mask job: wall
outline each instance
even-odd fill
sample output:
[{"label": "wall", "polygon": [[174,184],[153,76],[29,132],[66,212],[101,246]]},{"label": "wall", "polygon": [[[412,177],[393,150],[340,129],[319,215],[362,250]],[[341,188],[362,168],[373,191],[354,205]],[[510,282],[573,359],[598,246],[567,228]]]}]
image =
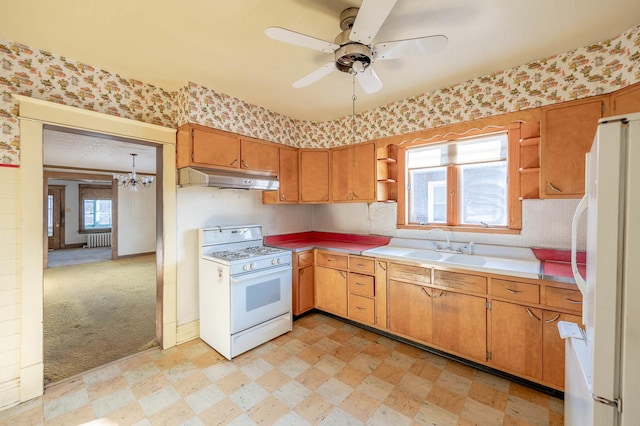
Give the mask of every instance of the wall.
[{"label": "wall", "polygon": [[0,168],[0,222],[0,409],[15,401],[19,401],[20,341],[20,283],[21,273],[20,269],[21,249],[20,245],[21,209],[20,191],[21,185],[18,168]]},{"label": "wall", "polygon": [[[569,249],[571,245],[571,224],[574,212],[579,200],[571,199],[561,200],[523,200],[523,229],[519,235],[463,232],[448,232],[451,241],[469,242],[527,247],[539,247]],[[316,231],[336,232],[371,233],[396,237],[425,239],[436,238],[429,235],[423,230],[396,229],[396,203],[373,203],[369,205],[360,203],[319,205],[315,207],[313,227]],[[582,249],[586,248],[585,233],[579,232],[578,248]]]},{"label": "wall", "polygon": [[118,187],[118,216],[117,214],[118,226],[117,230],[118,234],[118,256],[124,256],[142,253],[156,252],[156,187],[157,183],[154,182],[149,188],[139,188],[137,192],[130,191],[129,188]]},{"label": "wall", "polygon": [[178,324],[183,325],[199,319],[198,284],[198,229],[213,226],[257,224],[262,226],[264,235],[270,235],[308,231],[312,230],[313,206],[309,205],[262,205],[261,200],[261,191],[221,189],[196,187],[179,188],[177,193],[178,237],[177,281],[178,285]]}]

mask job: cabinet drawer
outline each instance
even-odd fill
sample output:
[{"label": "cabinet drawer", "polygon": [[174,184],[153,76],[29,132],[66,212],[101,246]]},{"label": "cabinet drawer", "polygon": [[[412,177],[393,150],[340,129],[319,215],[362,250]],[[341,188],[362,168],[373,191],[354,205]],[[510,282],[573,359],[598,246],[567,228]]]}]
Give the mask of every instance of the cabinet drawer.
[{"label": "cabinet drawer", "polygon": [[337,255],[332,253],[318,252],[317,255],[317,265],[340,269],[347,269],[348,265],[348,257],[343,255]]},{"label": "cabinet drawer", "polygon": [[364,324],[373,325],[375,324],[375,304],[374,299],[354,294],[349,294],[348,301],[348,317],[353,320]]},{"label": "cabinet drawer", "polygon": [[516,301],[534,304],[539,304],[540,297],[539,296],[539,286],[535,284],[522,283],[497,279],[492,279],[491,286],[491,292],[492,296],[504,298]]},{"label": "cabinet drawer", "polygon": [[360,273],[373,275],[375,272],[375,264],[374,260],[357,257],[349,256],[349,270]]},{"label": "cabinet drawer", "polygon": [[350,272],[348,284],[349,292],[361,295],[370,297],[374,297],[374,277]]},{"label": "cabinet drawer", "polygon": [[390,263],[388,268],[389,277],[392,278],[420,283],[427,283],[427,284],[431,282],[431,270],[432,269],[428,268]]},{"label": "cabinet drawer", "polygon": [[307,252],[302,252],[297,254],[297,264],[299,268],[309,266],[313,264],[313,252],[311,251],[305,251]]},{"label": "cabinet drawer", "polygon": [[563,289],[551,287],[547,287],[546,290],[545,304],[549,306],[564,309],[581,312],[582,308],[582,296],[579,290],[575,290]]},{"label": "cabinet drawer", "polygon": [[478,276],[452,272],[436,270],[434,284],[437,285],[468,291],[480,293],[486,293],[487,289],[487,278]]}]

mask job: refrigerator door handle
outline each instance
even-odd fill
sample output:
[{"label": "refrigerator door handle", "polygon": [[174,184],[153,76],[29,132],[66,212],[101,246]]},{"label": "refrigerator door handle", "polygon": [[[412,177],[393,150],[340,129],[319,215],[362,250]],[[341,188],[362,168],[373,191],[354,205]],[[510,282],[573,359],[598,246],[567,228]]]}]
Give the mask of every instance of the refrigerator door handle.
[{"label": "refrigerator door handle", "polygon": [[586,193],[579,203],[573,216],[571,234],[571,265],[573,274],[577,284],[583,295],[586,295],[586,282],[584,277],[579,272],[577,264],[577,236],[578,224],[581,216],[586,210],[588,206],[588,196]]},{"label": "refrigerator door handle", "polygon": [[621,401],[621,399],[617,398],[619,399],[612,400],[596,395],[592,393],[591,396],[594,401],[616,408],[618,412],[622,412]]}]

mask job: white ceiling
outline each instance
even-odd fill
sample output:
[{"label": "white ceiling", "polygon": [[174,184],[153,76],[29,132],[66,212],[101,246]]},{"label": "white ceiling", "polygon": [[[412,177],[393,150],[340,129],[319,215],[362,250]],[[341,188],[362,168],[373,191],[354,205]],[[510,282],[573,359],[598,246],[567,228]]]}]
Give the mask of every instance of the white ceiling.
[{"label": "white ceiling", "polygon": [[136,173],[145,173],[156,174],[156,147],[134,143],[127,140],[111,139],[97,135],[80,134],[50,129],[44,129],[43,134],[43,165],[49,170],[57,170],[62,171],[73,170],[77,172],[90,171],[101,171],[109,173],[127,174],[132,171],[133,163],[131,153],[137,154],[135,161]]},{"label": "white ceiling", "polygon": [[[0,27],[0,37],[52,52],[114,73],[172,90],[184,87],[189,81],[296,119],[320,121],[335,119],[351,114],[352,80],[348,74],[335,72],[307,88],[293,89],[292,83],[331,60],[331,55],[275,41],[265,36],[264,29],[269,26],[279,26],[330,41],[340,32],[338,18],[344,7],[359,6],[361,0],[188,0],[184,1],[116,0],[97,2],[82,0],[0,0],[0,9],[8,12]],[[618,35],[640,23],[640,1],[633,0],[399,0],[373,42],[442,34],[450,39],[446,50],[429,57],[377,62],[374,67],[385,85],[376,94],[366,94],[357,89],[357,107],[358,112],[580,47]]]}]

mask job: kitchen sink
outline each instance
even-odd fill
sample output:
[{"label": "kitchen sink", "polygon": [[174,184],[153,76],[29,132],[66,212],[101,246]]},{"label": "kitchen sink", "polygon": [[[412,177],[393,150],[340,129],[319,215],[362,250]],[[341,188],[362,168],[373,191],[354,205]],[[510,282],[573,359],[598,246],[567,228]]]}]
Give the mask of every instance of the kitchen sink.
[{"label": "kitchen sink", "polygon": [[481,256],[462,254],[457,254],[446,257],[443,261],[446,262],[476,266],[481,266],[486,263],[486,259]]},{"label": "kitchen sink", "polygon": [[425,250],[415,250],[417,251],[412,251],[403,255],[409,258],[414,258],[419,259],[430,260],[434,261],[442,259],[442,255],[433,251]]}]

